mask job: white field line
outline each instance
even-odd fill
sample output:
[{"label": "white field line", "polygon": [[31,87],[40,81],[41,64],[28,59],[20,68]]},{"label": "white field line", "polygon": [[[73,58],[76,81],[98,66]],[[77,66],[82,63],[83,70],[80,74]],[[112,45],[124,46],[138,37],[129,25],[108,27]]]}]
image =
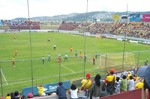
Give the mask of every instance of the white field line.
[{"label": "white field line", "polygon": [[[28,82],[30,82],[33,80],[25,80],[27,81],[22,81],[16,82],[9,84],[10,85],[20,84]],[[62,74],[62,76],[73,74],[78,73],[76,74],[83,72],[83,70],[76,72],[75,72],[72,70],[68,68],[68,69],[72,71],[73,73]],[[42,80],[40,79],[42,78],[35,78],[33,81],[35,81]],[[138,62],[144,62],[146,60],[141,60]],[[84,70],[86,71],[90,71],[95,69],[88,69],[90,70]],[[45,77],[43,78],[42,79],[44,79],[49,78],[51,77]],[[56,76],[51,76],[54,77],[58,77],[58,75],[54,75]],[[68,65],[73,64],[75,63],[71,63],[69,64],[65,64]],[[81,62],[76,62],[79,63],[83,63]],[[7,85],[3,85],[3,86],[7,86]],[[64,68],[66,67],[64,66],[63,66]],[[105,67],[100,67],[103,68]]]},{"label": "white field line", "polygon": [[[62,64],[64,68],[68,69],[73,73],[62,74],[62,76],[73,74],[80,73],[84,71],[80,71],[76,72],[68,68]],[[13,85],[18,84],[29,82],[33,80],[28,80],[24,81],[21,81],[9,84],[9,85]],[[41,78],[37,78],[39,79],[35,78],[33,81],[37,81],[42,79]],[[68,65],[73,64],[75,63],[71,63],[69,64],[65,64]],[[52,76],[54,77],[58,77],[58,75],[54,75],[56,76]],[[7,86],[8,84],[4,85],[2,86]],[[43,79],[48,78],[50,77],[46,77]],[[83,62],[79,62],[77,63],[81,63]]]},{"label": "white field line", "polygon": [[6,83],[7,86],[8,84],[8,83],[6,79],[2,70],[1,68],[1,73]]},{"label": "white field line", "polygon": [[[20,81],[20,82],[15,82],[8,85],[22,84],[21,83],[31,82],[32,80]],[[65,75],[76,74],[76,73],[81,73],[82,71],[79,71],[74,73],[62,74],[62,76],[65,76]],[[41,80],[41,78],[39,78],[37,79],[37,78],[32,81],[38,81],[38,80]],[[58,75],[56,75],[51,77],[58,77]],[[50,78],[50,77],[45,77],[45,78],[42,78],[42,79]],[[3,85],[3,86],[7,86],[7,85]]]},{"label": "white field line", "polygon": [[84,63],[82,62],[77,62],[73,63],[74,62],[70,63],[68,64],[68,63],[64,65],[68,65],[69,65],[77,63]]},{"label": "white field line", "polygon": [[[22,84],[22,83],[31,82],[33,80],[28,80],[24,81],[16,82],[9,84],[9,85]],[[73,74],[74,74],[78,73],[76,74],[81,73],[84,71],[79,71],[77,72],[65,74],[62,74],[62,76]],[[36,79],[38,78],[34,79],[33,81],[37,81],[42,79],[40,78]],[[88,69],[90,70],[84,70],[86,71],[90,71],[94,69]],[[52,76],[54,77],[58,77],[58,75],[54,75],[56,76]],[[48,78],[50,77],[46,77],[43,79]],[[8,85],[3,85],[3,86],[7,86]]]},{"label": "white field line", "polygon": [[77,73],[76,72],[72,70],[65,66],[66,65],[61,64],[62,66],[63,67],[69,70],[73,73]]}]

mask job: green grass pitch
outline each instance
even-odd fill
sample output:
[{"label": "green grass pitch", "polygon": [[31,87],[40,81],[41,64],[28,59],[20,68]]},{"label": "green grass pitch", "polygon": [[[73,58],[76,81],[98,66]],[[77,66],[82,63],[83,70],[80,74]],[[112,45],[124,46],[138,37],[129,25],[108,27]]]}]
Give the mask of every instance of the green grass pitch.
[{"label": "green grass pitch", "polygon": [[[103,70],[101,66],[100,58],[99,56],[97,60],[96,58],[96,63],[97,64],[93,65],[92,60],[96,53],[103,54],[110,53],[114,53],[123,52],[124,42],[110,39],[103,39],[92,37],[86,37],[79,35],[68,34],[60,33],[50,33],[52,32],[47,33],[41,32],[42,33],[33,32],[29,33],[25,32],[23,33],[1,33],[0,36],[0,60],[1,76],[2,88],[1,93],[7,94],[8,92],[12,92],[16,90],[22,91],[20,90],[25,87],[32,86],[32,78],[33,80],[33,85],[40,84],[44,84],[54,82],[58,82],[60,79],[61,81],[68,80],[73,80],[81,78],[83,78],[85,73],[90,72],[92,76],[96,76],[94,75],[99,72],[102,74]],[[134,63],[137,64],[141,65],[143,64],[143,60],[147,59],[150,55],[149,52],[150,48],[149,45],[145,45],[133,43],[126,42],[125,49],[126,52],[140,51],[144,51],[146,52],[141,52],[140,55],[137,52],[134,56]],[[85,64],[83,58],[76,58],[75,55],[75,51],[77,51],[79,57],[80,51],[83,55],[85,50],[87,58]],[[13,66],[11,62],[12,58],[14,55],[14,50],[17,49],[17,54],[15,57],[15,66]],[[62,54],[61,55],[62,61],[60,65],[57,61],[58,53]],[[69,56],[68,61],[64,61],[64,57],[66,53]],[[48,55],[49,52],[51,56],[51,61],[47,61]],[[45,58],[45,62],[46,63],[42,64],[42,56],[46,57]],[[56,51],[52,48],[55,43],[56,45]],[[73,50],[70,54],[70,49],[72,46]],[[50,37],[50,43],[48,40]],[[147,52],[145,50],[149,51]],[[141,60],[139,61],[136,60]]]}]

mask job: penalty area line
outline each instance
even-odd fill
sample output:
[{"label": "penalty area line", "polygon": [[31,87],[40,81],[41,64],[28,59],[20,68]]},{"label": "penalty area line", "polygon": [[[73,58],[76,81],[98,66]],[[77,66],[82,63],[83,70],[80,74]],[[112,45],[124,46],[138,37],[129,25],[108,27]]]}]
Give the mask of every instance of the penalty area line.
[{"label": "penalty area line", "polygon": [[62,64],[63,67],[67,69],[73,73],[77,73],[76,72],[70,69],[69,68]]},{"label": "penalty area line", "polygon": [[2,76],[4,79],[6,83],[7,86],[8,84],[8,83],[6,79],[2,70],[1,68],[0,72],[1,71]]}]

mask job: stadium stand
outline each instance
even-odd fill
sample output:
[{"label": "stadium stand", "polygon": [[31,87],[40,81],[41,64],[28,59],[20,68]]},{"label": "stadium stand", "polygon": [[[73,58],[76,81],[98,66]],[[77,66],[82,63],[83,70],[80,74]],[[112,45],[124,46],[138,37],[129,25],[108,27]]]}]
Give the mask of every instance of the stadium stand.
[{"label": "stadium stand", "polygon": [[10,29],[20,29],[18,30],[25,29],[40,29],[40,23],[38,22],[29,21],[26,21],[17,23],[10,24],[8,25]]},{"label": "stadium stand", "polygon": [[50,29],[50,27],[55,29],[58,30],[71,30],[69,31],[75,30],[81,32],[88,32],[95,35],[96,34],[105,34],[107,33],[115,35],[122,35],[122,36],[126,34],[126,35],[130,37],[134,37],[148,39],[150,38],[150,24],[145,22],[129,22],[128,24],[119,22],[67,22],[63,21],[61,24],[57,22],[45,22],[47,23],[41,22],[32,21],[18,20],[1,20],[0,23],[0,29],[6,30],[11,29],[16,29],[20,30],[29,29],[37,30],[41,29],[41,27],[45,29],[47,28]]},{"label": "stadium stand", "polygon": [[72,22],[67,23],[65,22],[61,22],[63,23],[59,26],[58,30],[72,30],[76,29],[79,24],[80,23]]},{"label": "stadium stand", "polygon": [[[5,31],[6,29],[18,29],[18,30],[22,30],[22,29],[40,29],[40,22],[36,22],[36,21],[23,21],[23,20],[14,21],[14,20],[1,20],[1,23],[2,23],[3,27],[5,26],[5,28],[3,28]],[[7,28],[6,28],[7,27]]]}]

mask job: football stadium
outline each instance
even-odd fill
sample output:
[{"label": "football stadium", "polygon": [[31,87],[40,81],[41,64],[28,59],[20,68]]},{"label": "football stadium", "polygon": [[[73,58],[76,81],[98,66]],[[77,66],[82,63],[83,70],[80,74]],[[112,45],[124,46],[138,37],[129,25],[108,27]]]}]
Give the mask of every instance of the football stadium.
[{"label": "football stadium", "polygon": [[[85,78],[87,81],[86,77],[88,73],[92,82],[93,82],[91,86],[94,86],[96,77],[95,75],[100,74],[101,79],[105,86],[101,92],[100,96],[92,96],[94,97],[98,97],[102,99],[110,99],[110,97],[113,99],[143,99],[143,90],[145,82],[150,89],[150,81],[145,79],[150,79],[145,76],[141,76],[143,72],[140,72],[143,66],[148,70],[143,71],[148,74],[149,63],[150,55],[150,13],[146,14],[140,13],[132,13],[125,15],[113,14],[110,22],[101,21],[97,21],[97,19],[91,21],[87,21],[87,15],[85,21],[67,21],[67,20],[58,22],[52,21],[36,21],[29,18],[25,20],[0,20],[0,84],[0,96],[3,98],[11,96],[11,97],[6,99],[21,99],[32,98],[55,99],[60,98],[57,92],[58,87],[61,83],[65,86],[66,94],[68,99],[73,98],[69,92],[72,84],[76,85],[78,90],[79,90],[78,95],[75,99],[79,98],[86,99],[91,99],[92,94],[86,97],[85,93],[90,91],[81,90],[82,87],[88,85],[89,81],[88,80],[84,86],[82,82]],[[110,84],[107,78],[112,74],[113,74],[114,85],[114,90],[109,93],[106,86]],[[120,85],[121,87],[124,80],[124,75],[126,80],[126,90],[121,89],[119,88],[119,93],[116,92],[117,86],[114,84],[118,84],[116,78],[119,78]],[[45,95],[40,95],[39,92],[38,86],[44,86],[43,92]],[[129,88],[131,81],[134,81],[132,87],[134,88]],[[138,83],[143,83],[143,87],[139,88]],[[89,88],[88,90],[93,90]]]}]

